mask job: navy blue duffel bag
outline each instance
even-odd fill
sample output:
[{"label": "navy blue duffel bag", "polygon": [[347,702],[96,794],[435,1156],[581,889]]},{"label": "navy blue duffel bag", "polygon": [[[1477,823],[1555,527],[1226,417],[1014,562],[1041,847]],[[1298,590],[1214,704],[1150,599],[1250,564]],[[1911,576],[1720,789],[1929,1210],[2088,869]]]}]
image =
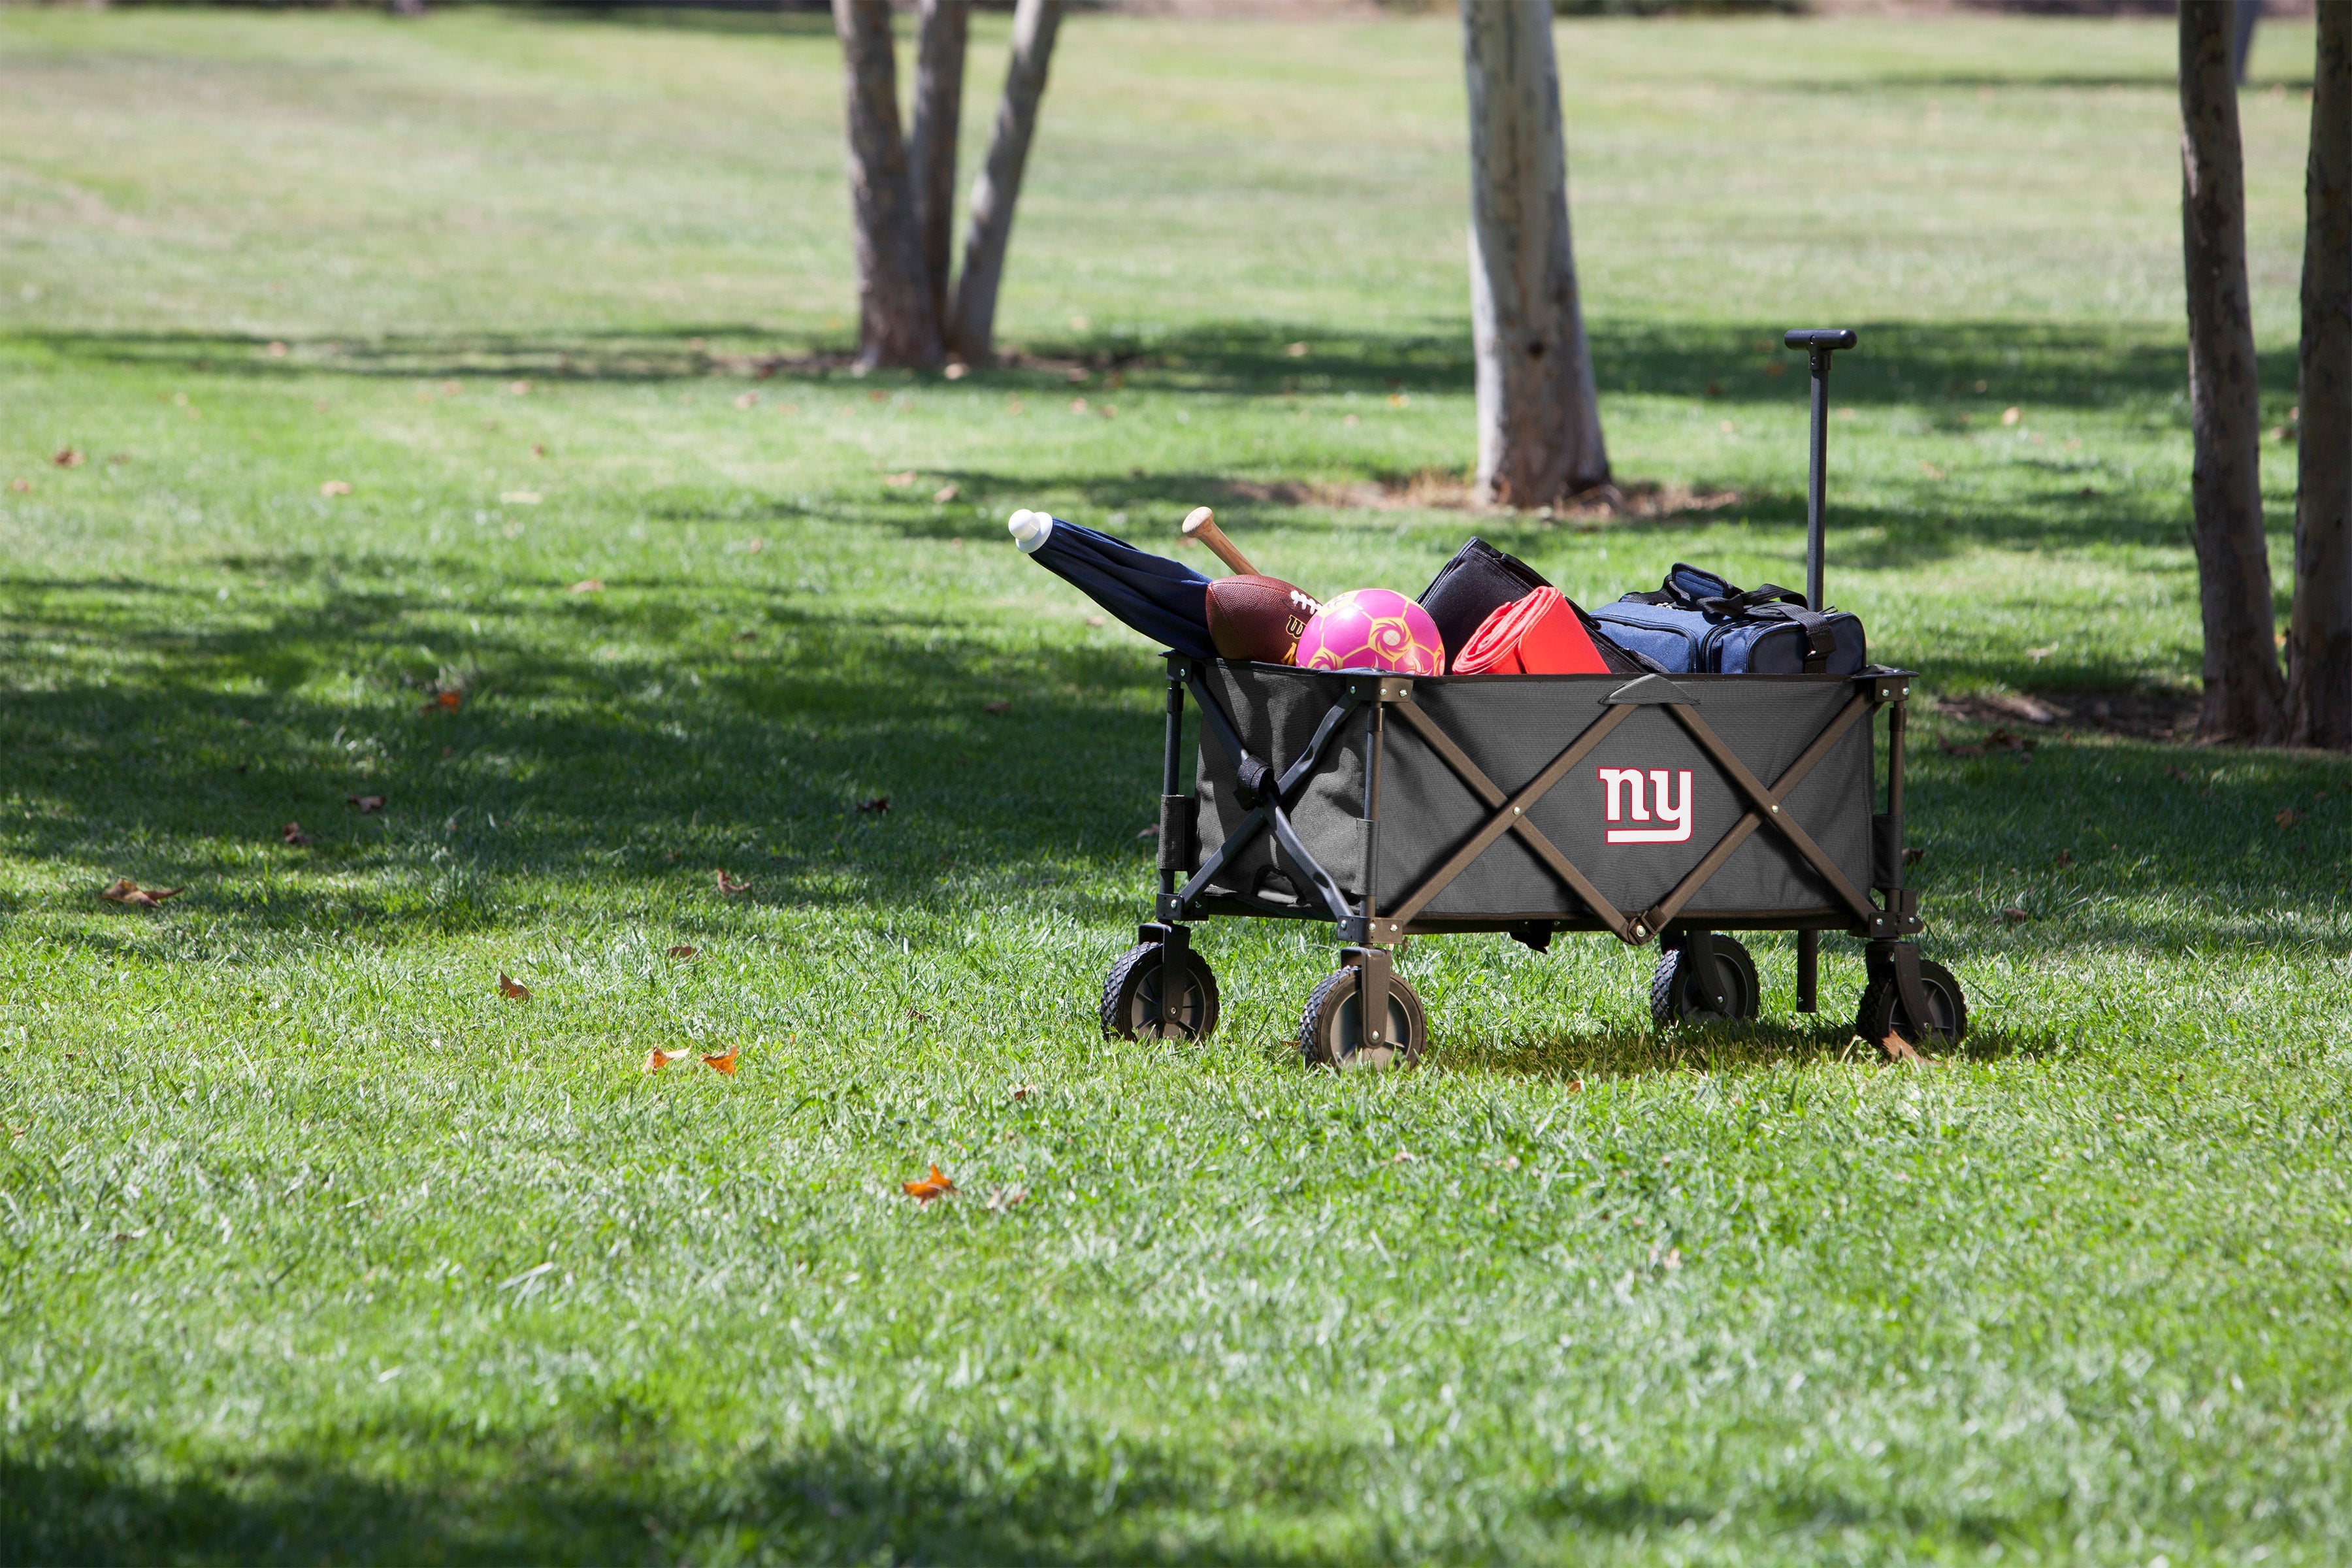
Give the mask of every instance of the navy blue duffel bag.
[{"label": "navy blue duffel bag", "polygon": [[1675,673],[1772,674],[1822,673],[1851,676],[1867,663],[1865,631],[1858,616],[1839,610],[1811,611],[1798,593],[1769,584],[1744,592],[1717,574],[1678,562],[1657,593],[1632,594],[1591,612],[1612,639]]}]

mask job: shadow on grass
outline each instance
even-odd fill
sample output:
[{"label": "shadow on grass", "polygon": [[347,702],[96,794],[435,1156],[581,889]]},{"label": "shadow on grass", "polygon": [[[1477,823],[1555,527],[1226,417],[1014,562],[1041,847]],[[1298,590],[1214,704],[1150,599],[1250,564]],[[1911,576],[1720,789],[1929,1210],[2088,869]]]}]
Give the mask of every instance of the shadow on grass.
[{"label": "shadow on grass", "polygon": [[[595,599],[509,584],[451,604],[423,589],[331,570],[252,618],[227,624],[194,595],[20,578],[0,585],[0,641],[25,681],[0,700],[17,813],[5,837],[16,854],[157,885],[194,885],[163,921],[131,912],[82,940],[142,944],[207,919],[246,926],[383,932],[482,930],[569,885],[598,884],[620,899],[710,887],[722,868],[752,886],[727,907],[908,908],[1020,893],[1085,921],[1110,917],[1069,875],[1071,867],[1131,868],[1139,901],[1148,858],[1136,827],[1156,816],[1159,669],[1142,652],[1046,645],[1008,652],[968,630],[919,617],[812,613],[770,586],[664,584]],[[455,711],[430,693],[462,688]]]},{"label": "shadow on grass", "polygon": [[[1245,320],[1202,324],[1162,333],[1029,342],[1013,363],[975,369],[957,384],[935,372],[852,373],[846,342],[779,341],[749,322],[685,324],[656,333],[615,331],[299,340],[277,357],[263,338],[156,331],[17,333],[13,340],[69,361],[287,380],[321,374],[425,379],[469,375],[530,376],[555,383],[662,382],[713,377],[772,379],[788,384],[833,382],[877,389],[922,384],[963,391],[1070,389],[1069,372],[1086,369],[1090,396],[1119,389],[1246,396],[1346,393],[1470,393],[1474,369],[1467,331],[1360,333],[1279,321]],[[1937,406],[1966,402],[2063,408],[2171,404],[2185,389],[2185,346],[2177,334],[2138,327],[2104,328],[1988,320],[1980,321],[1853,321],[1863,346],[1839,359],[1832,388],[1841,405]],[[1779,344],[1782,329],[1809,322],[1619,324],[1591,323],[1596,380],[1602,393],[1803,405],[1805,361]],[[2260,357],[2264,390],[2292,398],[2297,379],[2295,351],[2282,347]]]},{"label": "shadow on grass", "polygon": [[[481,1434],[420,1418],[371,1423],[363,1436],[400,1458],[400,1479],[362,1474],[331,1458],[280,1454],[212,1463],[176,1481],[155,1480],[139,1443],[79,1428],[16,1436],[0,1464],[0,1563],[131,1562],[436,1563],[742,1561],[814,1563],[1311,1564],[1427,1560],[1382,1523],[1353,1518],[1391,1456],[1347,1437],[1266,1451],[1245,1443],[1185,1452],[1127,1434],[989,1429],[930,1446],[886,1447],[842,1438],[786,1460],[754,1458],[678,1485],[664,1461],[661,1413],[641,1411],[584,1445],[538,1435]],[[1640,1482],[1607,1489],[1529,1488],[1513,1540],[1619,1538],[1634,1542],[1721,1514],[1720,1499],[1660,1496]],[[1786,1530],[1832,1523],[1903,1532],[1958,1531],[1984,1541],[2032,1521],[1902,1510],[1829,1491],[1759,1500],[1757,1524]],[[1490,1523],[1452,1546],[1488,1556],[1497,1544]]]},{"label": "shadow on grass", "polygon": [[[19,577],[0,583],[0,647],[16,677],[0,707],[16,812],[4,837],[15,852],[98,885],[115,876],[194,889],[161,920],[127,910],[68,938],[109,952],[203,951],[213,927],[350,931],[363,937],[486,930],[573,889],[624,900],[709,889],[721,868],[752,885],[723,909],[782,904],[868,919],[867,911],[1028,902],[1080,923],[1122,922],[1142,907],[1150,876],[1139,828],[1156,818],[1159,668],[1140,647],[1083,646],[946,616],[848,609],[775,583],[652,574],[572,595],[556,583],[501,579],[455,555],[422,563],[355,552],[224,557],[224,567],[259,581],[229,612],[194,589],[126,579]],[[2193,753],[2126,742],[2047,742],[2034,756],[1947,757],[1924,742],[1913,752],[1913,841],[1928,847],[1930,919],[1946,892],[1991,908],[2021,898],[2041,925],[1982,941],[2171,951],[2210,941],[2291,943],[2295,924],[2338,920],[2346,897],[2332,871],[2352,847],[2344,759],[2282,752]],[[463,689],[454,712],[429,701],[436,687]],[[2084,864],[2063,878],[2049,870],[2062,853]],[[380,795],[381,814],[349,804]]]}]

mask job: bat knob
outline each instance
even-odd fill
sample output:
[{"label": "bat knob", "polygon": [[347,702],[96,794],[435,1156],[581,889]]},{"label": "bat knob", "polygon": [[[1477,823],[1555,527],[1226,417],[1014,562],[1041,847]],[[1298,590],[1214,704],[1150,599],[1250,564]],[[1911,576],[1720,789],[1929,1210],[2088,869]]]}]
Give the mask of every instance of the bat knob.
[{"label": "bat knob", "polygon": [[1181,532],[1188,538],[1196,535],[1203,526],[1213,526],[1214,519],[1213,509],[1205,506],[1196,507],[1181,523]]}]

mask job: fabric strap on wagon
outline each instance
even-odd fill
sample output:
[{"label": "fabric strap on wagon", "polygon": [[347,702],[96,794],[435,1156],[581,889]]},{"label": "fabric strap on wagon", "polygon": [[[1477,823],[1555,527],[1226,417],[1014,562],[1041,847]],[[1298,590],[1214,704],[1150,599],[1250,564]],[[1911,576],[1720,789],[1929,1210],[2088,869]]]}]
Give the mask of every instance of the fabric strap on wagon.
[{"label": "fabric strap on wagon", "polygon": [[[1395,905],[1371,921],[1377,941],[1398,938],[1427,906],[1505,834],[1517,834],[1527,848],[1622,942],[1637,946],[1658,935],[1759,827],[1771,826],[1864,926],[1881,913],[1782,805],[1791,792],[1872,705],[1866,690],[1857,692],[1812,742],[1769,786],[1759,780],[1706,722],[1690,693],[1663,676],[1650,675],[1630,682],[1601,700],[1604,711],[1517,793],[1506,795],[1411,696],[1409,681],[1385,682],[1383,695],[1398,714],[1489,808],[1490,814],[1449,858]],[[1664,706],[1748,805],[1748,809],[1704,858],[1659,902],[1646,910],[1619,910],[1530,819],[1527,813],[1638,707]]]}]

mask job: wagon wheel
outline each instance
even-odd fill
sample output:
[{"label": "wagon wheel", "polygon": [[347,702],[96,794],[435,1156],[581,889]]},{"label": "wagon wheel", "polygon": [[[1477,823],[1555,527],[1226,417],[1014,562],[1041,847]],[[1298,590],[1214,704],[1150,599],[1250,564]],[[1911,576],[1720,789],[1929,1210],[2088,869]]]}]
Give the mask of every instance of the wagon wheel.
[{"label": "wagon wheel", "polygon": [[1661,952],[1650,988],[1653,1022],[1660,1029],[1683,1023],[1703,1024],[1753,1020],[1760,1011],[1760,990],[1755,961],[1742,943],[1717,933],[1710,938],[1730,1009],[1727,1015],[1716,1009],[1713,1000],[1704,994],[1685,950],[1676,947]]},{"label": "wagon wheel", "polygon": [[1966,998],[1958,979],[1944,966],[1921,959],[1918,965],[1922,988],[1929,1016],[1929,1029],[1916,1028],[1901,1003],[1896,979],[1891,969],[1869,981],[1863,994],[1854,1024],[1854,1034],[1870,1042],[1882,1042],[1889,1034],[1898,1034],[1915,1047],[1937,1048],[1956,1047],[1966,1034],[1968,1025]]},{"label": "wagon wheel", "polygon": [[1392,973],[1389,979],[1388,1026],[1381,1044],[1368,1047],[1363,1040],[1359,971],[1351,966],[1328,975],[1311,994],[1303,1014],[1299,1040],[1302,1056],[1309,1066],[1328,1066],[1343,1071],[1408,1065],[1418,1059],[1427,1042],[1426,1018],[1422,1001],[1408,983]]},{"label": "wagon wheel", "polygon": [[[1131,948],[1110,967],[1103,989],[1098,1015],[1106,1040],[1160,1039],[1164,1014],[1161,996],[1162,949],[1158,943],[1145,943]],[[1181,1003],[1173,1011],[1172,1020],[1181,1037],[1203,1042],[1214,1032],[1221,1001],[1214,973],[1200,952],[1188,948],[1183,961],[1186,980]]]}]

